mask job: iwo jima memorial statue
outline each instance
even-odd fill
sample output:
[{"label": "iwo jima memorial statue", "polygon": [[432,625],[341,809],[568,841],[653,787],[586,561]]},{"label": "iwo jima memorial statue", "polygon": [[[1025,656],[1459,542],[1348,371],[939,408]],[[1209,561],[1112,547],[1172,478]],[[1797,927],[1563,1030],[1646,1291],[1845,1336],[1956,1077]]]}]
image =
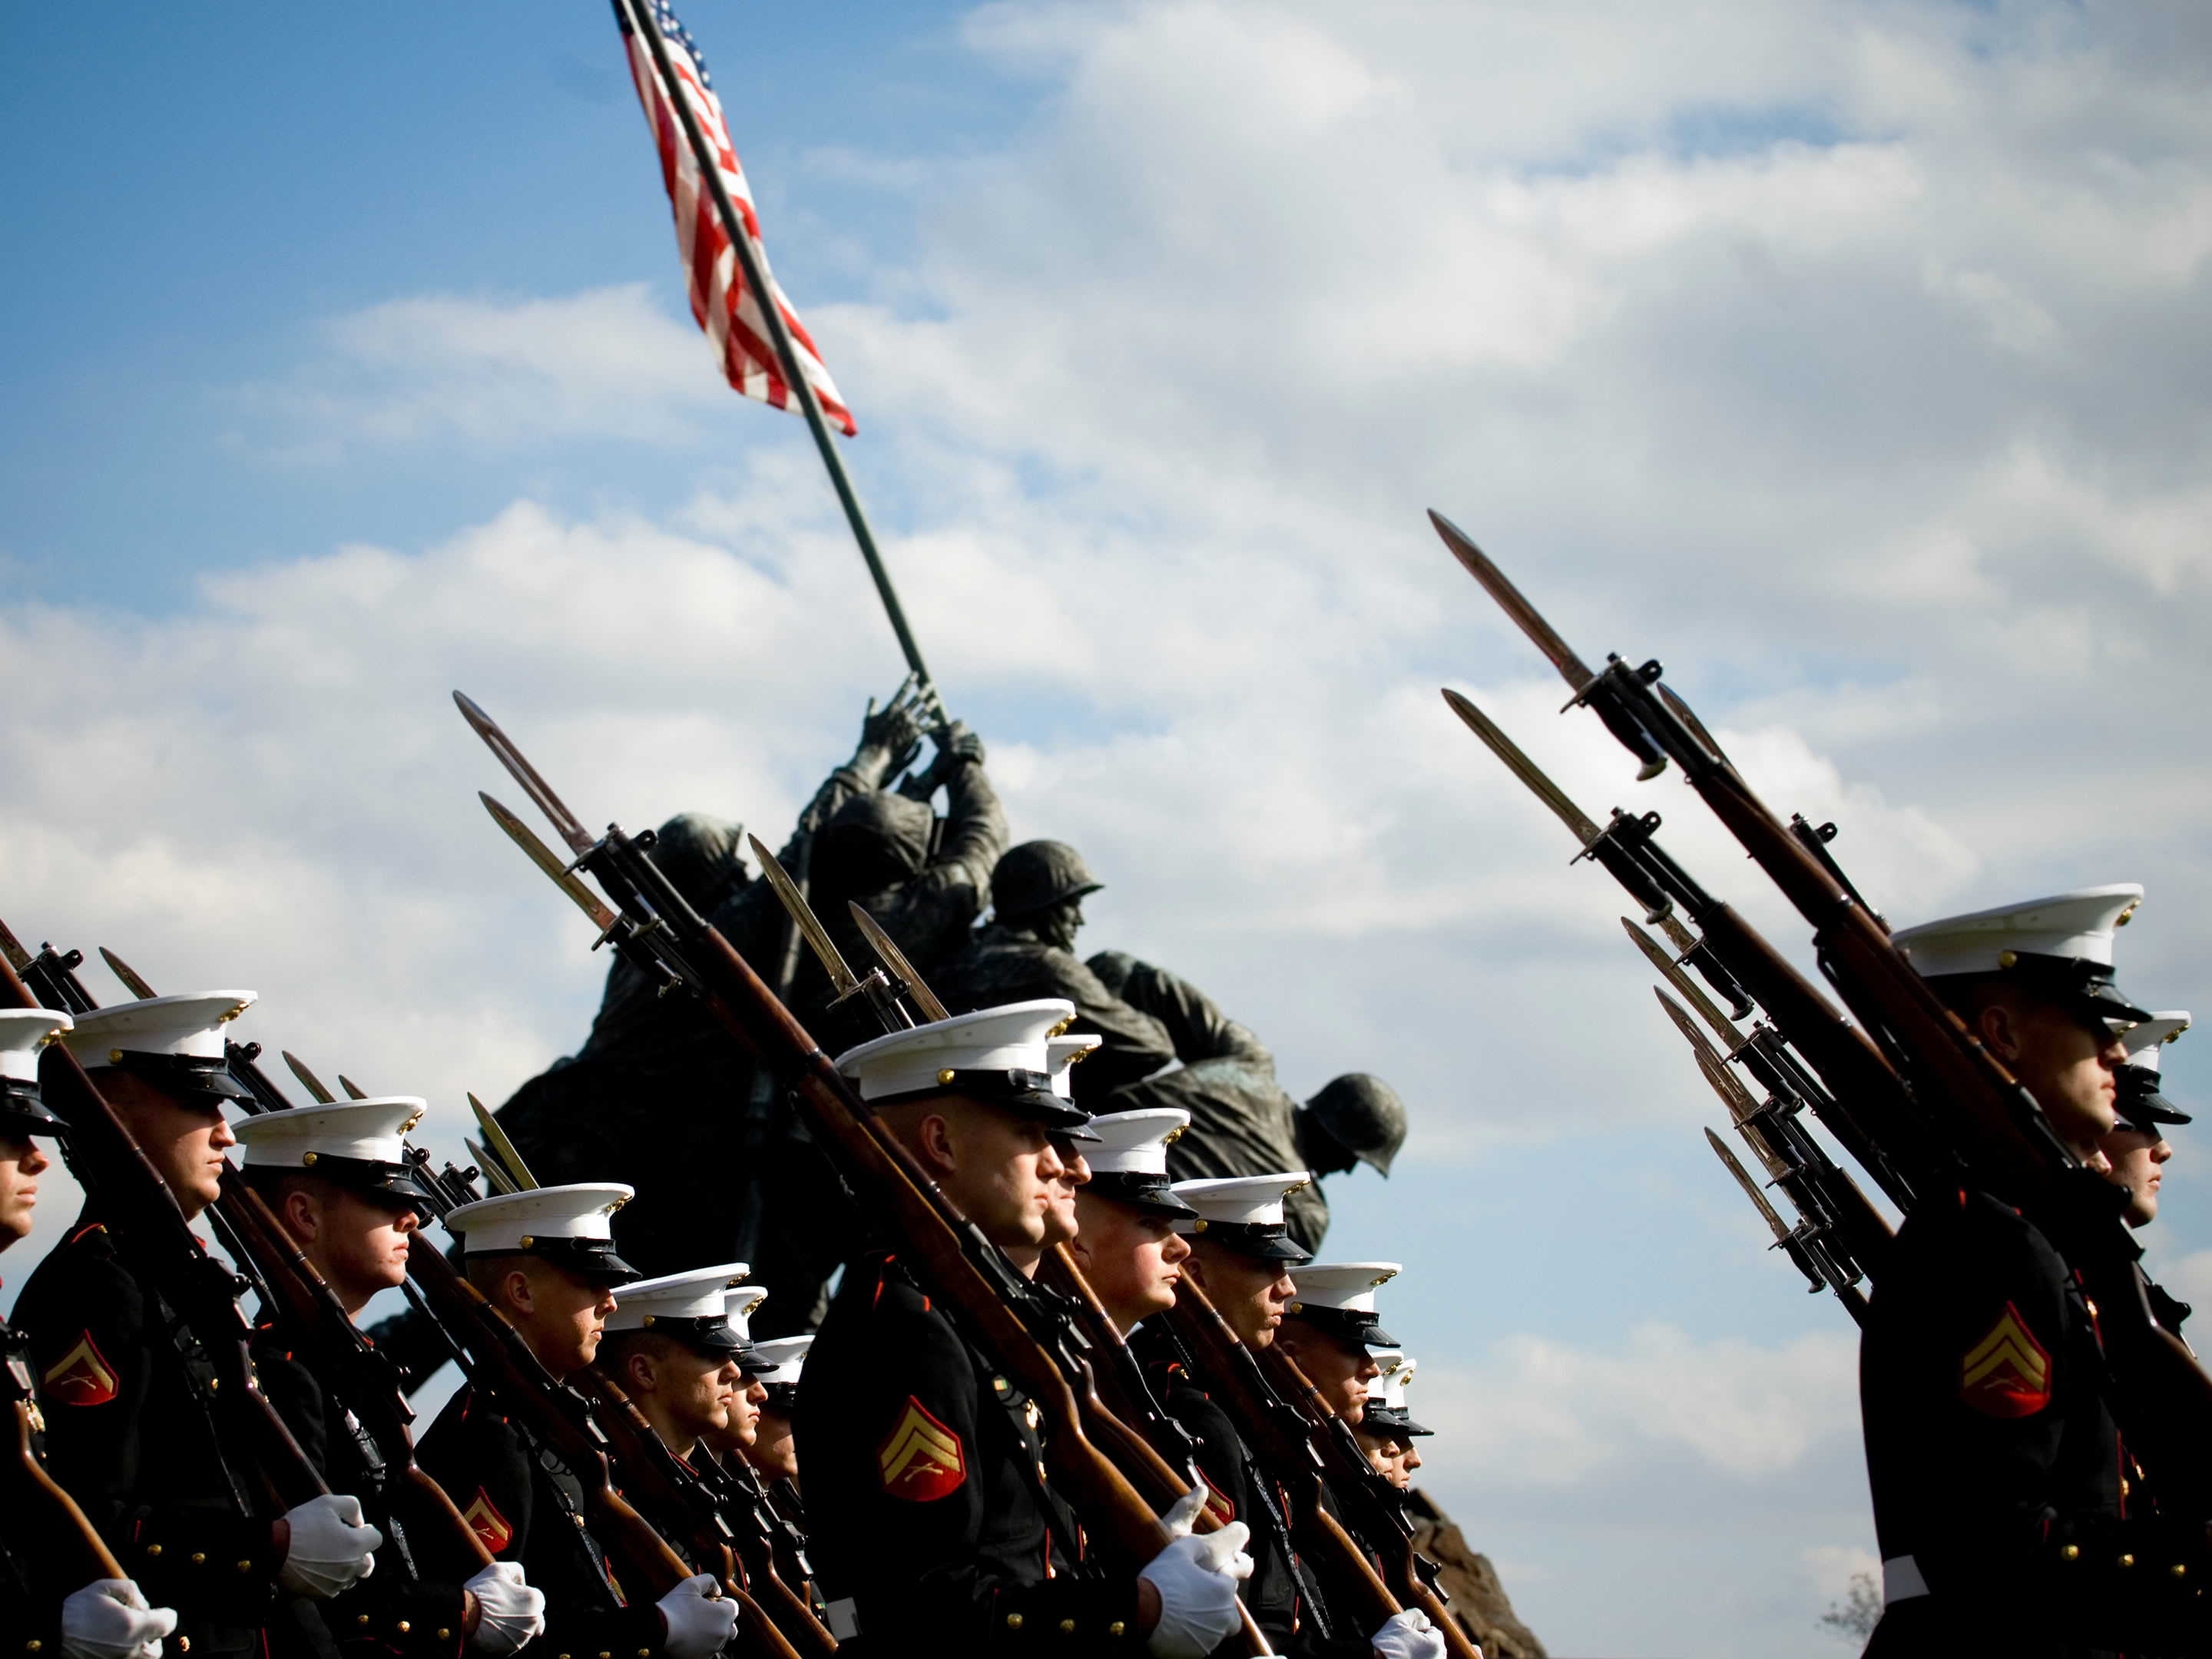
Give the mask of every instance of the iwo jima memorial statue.
[{"label": "iwo jima memorial statue", "polygon": [[[1407,1354],[1377,1304],[1398,1264],[1323,1259],[1326,1181],[1392,1169],[1410,1124],[1387,1083],[1354,1072],[1293,1095],[1260,1038],[1168,968],[1075,945],[1097,878],[1073,847],[1012,838],[979,739],[943,709],[830,436],[854,422],[766,267],[745,187],[697,50],[658,0],[617,0],[621,33],[659,154],[698,315],[732,386],[808,420],[911,671],[775,852],[712,815],[594,832],[484,709],[456,702],[554,839],[487,794],[487,810],[611,951],[603,1006],[581,1046],[477,1119],[462,1162],[421,1145],[422,1097],[370,1092],[284,1052],[285,1085],[225,1028],[258,1000],[248,989],[161,991],[103,950],[128,999],[97,1003],[76,951],[28,950],[0,927],[0,1249],[26,1237],[35,1181],[57,1148],[88,1194],[85,1213],[30,1276],[3,1337],[18,1438],[0,1516],[0,1633],[21,1654],[619,1656],[1006,1654],[1541,1656],[1485,1561],[1413,1483],[1423,1443]],[[1825,987],[1812,982],[1661,846],[1656,813],[1587,816],[1463,696],[1446,701],[1632,898],[1627,932],[1751,1161],[1707,1135],[1790,1262],[1862,1328],[1865,1443],[1884,1571],[1872,1654],[2204,1653],[2212,1389],[2179,1332],[2189,1310],[2143,1277],[2132,1230],[2153,1220],[2167,1123],[2158,1059],[2190,1017],[2137,1005],[2118,988],[2112,942],[2142,890],[2112,884],[1893,931],[1832,858],[1834,829],[1771,813],[1653,663],[1589,667],[1464,534],[1437,518],[1442,539],[1632,755],[1642,779],[1677,769],[1808,924]],[[465,1381],[419,1438],[406,1395],[451,1358]],[[367,1334],[362,1310],[396,1287],[412,1310]]]}]

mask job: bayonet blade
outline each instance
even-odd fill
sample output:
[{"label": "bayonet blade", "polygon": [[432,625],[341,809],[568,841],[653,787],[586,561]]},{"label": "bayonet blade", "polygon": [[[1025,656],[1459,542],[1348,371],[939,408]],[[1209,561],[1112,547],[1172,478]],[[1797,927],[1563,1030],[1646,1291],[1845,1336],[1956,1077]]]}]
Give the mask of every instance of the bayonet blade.
[{"label": "bayonet blade", "polygon": [[1687,1011],[1660,988],[1654,987],[1654,993],[1668,1018],[1701,1057],[1709,1055],[1717,1061],[1724,1060]]},{"label": "bayonet blade", "polygon": [[35,959],[32,953],[28,952],[4,923],[0,921],[0,955],[4,955],[9,965],[20,975],[32,966]]},{"label": "bayonet blade", "polygon": [[839,999],[860,990],[860,982],[794,884],[771,852],[755,835],[747,837],[763,872],[796,927],[821,962]]},{"label": "bayonet blade", "polygon": [[115,975],[135,997],[143,1000],[153,1000],[158,994],[149,983],[108,947],[100,946],[100,954]]},{"label": "bayonet blade", "polygon": [[1782,1182],[1791,1172],[1789,1165],[1775,1152],[1759,1127],[1750,1120],[1759,1109],[1747,1091],[1717,1061],[1702,1054],[1697,1056],[1700,1072],[1729,1111],[1734,1125],[1773,1182]]},{"label": "bayonet blade", "polygon": [[1768,1224],[1778,1244],[1786,1245],[1793,1240],[1793,1234],[1741,1163],[1715,1133],[1708,1127],[1704,1132],[1709,1144]]},{"label": "bayonet blade", "polygon": [[486,793],[479,791],[479,798],[489,815],[514,843],[592,920],[604,935],[616,925],[617,914],[593,894],[554,852],[510,811]]},{"label": "bayonet blade", "polygon": [[1746,1041],[1744,1035],[1683,970],[1679,964],[1656,939],[1626,916],[1620,920],[1631,939],[1673,988],[1682,995],[1727,1045],[1730,1054],[1741,1048]]},{"label": "bayonet blade", "polygon": [[334,1103],[335,1097],[306,1064],[290,1051],[282,1051],[283,1060],[301,1085],[318,1103],[326,1104]]},{"label": "bayonet blade", "polygon": [[1492,751],[1522,782],[1558,816],[1586,848],[1599,836],[1600,830],[1543,771],[1519,749],[1503,731],[1464,696],[1447,687],[1441,693],[1451,709]]},{"label": "bayonet blade", "polygon": [[486,1148],[471,1137],[464,1136],[464,1145],[491,1191],[491,1195],[503,1195],[519,1190]]},{"label": "bayonet blade", "polygon": [[589,851],[595,841],[488,714],[457,689],[452,695],[465,719],[541,811],[575,854],[580,855]]},{"label": "bayonet blade", "polygon": [[472,1112],[485,1137],[485,1144],[495,1154],[516,1189],[536,1189],[540,1184],[533,1176],[503,1128],[471,1091],[466,1097]]},{"label": "bayonet blade", "polygon": [[853,920],[891,975],[931,1022],[950,1018],[949,1012],[905,957],[898,945],[857,901],[848,901]]},{"label": "bayonet blade", "polygon": [[349,1099],[357,1101],[369,1097],[365,1091],[343,1074],[339,1074],[339,1084]]},{"label": "bayonet blade", "polygon": [[1574,691],[1580,694],[1595,677],[1589,668],[1492,562],[1455,526],[1431,508],[1428,515],[1449,550],[1554,665]]}]

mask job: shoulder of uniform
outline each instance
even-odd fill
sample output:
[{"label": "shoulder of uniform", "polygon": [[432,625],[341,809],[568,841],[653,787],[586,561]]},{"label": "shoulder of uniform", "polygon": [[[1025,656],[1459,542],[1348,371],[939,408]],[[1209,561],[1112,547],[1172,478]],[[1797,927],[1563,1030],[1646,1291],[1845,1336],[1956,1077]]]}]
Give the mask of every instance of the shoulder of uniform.
[{"label": "shoulder of uniform", "polygon": [[18,1307],[33,1334],[46,1320],[30,1315],[55,1303],[71,1304],[90,1297],[102,1304],[136,1308],[143,1301],[137,1281],[122,1261],[105,1226],[96,1222],[79,1225],[40,1263],[26,1283]]}]

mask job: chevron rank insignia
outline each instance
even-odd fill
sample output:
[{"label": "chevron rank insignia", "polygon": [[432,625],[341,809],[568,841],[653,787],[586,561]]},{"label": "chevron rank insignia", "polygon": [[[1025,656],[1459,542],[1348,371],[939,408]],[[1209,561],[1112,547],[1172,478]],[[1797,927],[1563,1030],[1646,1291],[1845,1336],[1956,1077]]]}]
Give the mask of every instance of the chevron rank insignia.
[{"label": "chevron rank insignia", "polygon": [[1202,1508],[1214,1522],[1217,1527],[1224,1526],[1236,1518],[1235,1504],[1215,1486],[1201,1469],[1199,1475],[1206,1490]]},{"label": "chevron rank insignia", "polygon": [[2010,1302],[1989,1331],[1967,1351],[1961,1364],[1960,1396],[1965,1404],[1985,1414],[2003,1419],[2032,1416],[2049,1404],[2051,1397],[2051,1361],[2048,1352],[2033,1336]]},{"label": "chevron rank insignia", "polygon": [[511,1526],[490,1500],[487,1490],[480,1486],[473,1500],[462,1513],[462,1518],[483,1544],[489,1552],[495,1555],[509,1543],[514,1534]]},{"label": "chevron rank insignia", "polygon": [[878,1449],[881,1486],[888,1495],[914,1502],[930,1502],[957,1491],[964,1480],[964,1464],[960,1439],[910,1396],[895,1427]]},{"label": "chevron rank insignia", "polygon": [[91,1407],[106,1403],[117,1397],[118,1378],[100,1352],[88,1331],[84,1331],[75,1346],[42,1375],[41,1382],[46,1396],[58,1404],[77,1407]]}]

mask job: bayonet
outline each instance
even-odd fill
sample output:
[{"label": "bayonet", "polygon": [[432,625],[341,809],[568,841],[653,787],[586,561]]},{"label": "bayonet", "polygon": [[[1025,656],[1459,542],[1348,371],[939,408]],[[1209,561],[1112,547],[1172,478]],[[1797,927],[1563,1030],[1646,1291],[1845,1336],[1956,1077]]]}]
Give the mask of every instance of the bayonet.
[{"label": "bayonet", "polygon": [[858,901],[848,901],[853,920],[893,979],[930,1021],[941,1021],[950,1017],[945,1005],[934,995],[892,939]]},{"label": "bayonet", "polygon": [[1761,1163],[1771,1182],[1780,1184],[1791,1172],[1753,1121],[1758,1110],[1757,1103],[1732,1075],[1705,1053],[1696,1055],[1699,1071],[1729,1111],[1735,1127]]},{"label": "bayonet", "polygon": [[0,954],[4,956],[9,966],[20,975],[31,968],[34,959],[3,922],[0,922]]},{"label": "bayonet", "polygon": [[1563,676],[1578,698],[1595,676],[1502,572],[1455,525],[1431,508],[1428,516],[1450,551]]},{"label": "bayonet", "polygon": [[113,951],[106,946],[100,946],[100,954],[115,975],[137,999],[151,1000],[157,994],[149,983]]},{"label": "bayonet", "polygon": [[595,841],[488,714],[457,689],[452,695],[464,717],[579,858],[591,851]]},{"label": "bayonet", "polygon": [[860,990],[860,983],[787,872],[757,836],[748,835],[748,840],[764,875],[791,919],[822,963],[840,1002]]},{"label": "bayonet", "polygon": [[1777,1245],[1786,1249],[1795,1241],[1792,1231],[1775,1210],[1758,1185],[1722,1139],[1709,1127],[1704,1131],[1706,1140],[1770,1227]]},{"label": "bayonet", "polygon": [[464,1136],[464,1145],[491,1192],[491,1195],[503,1195],[520,1190],[486,1147],[471,1137]]},{"label": "bayonet", "polygon": [[1626,916],[1620,921],[1631,939],[1673,988],[1683,996],[1728,1046],[1730,1054],[1741,1048],[1746,1040],[1744,1035],[1683,971],[1678,963],[1653,938]]},{"label": "bayonet", "polygon": [[471,1091],[465,1097],[484,1137],[484,1144],[496,1155],[503,1172],[509,1176],[514,1186],[520,1189],[536,1189],[539,1185],[501,1126]]},{"label": "bayonet", "polygon": [[617,927],[619,919],[616,912],[593,894],[555,853],[507,808],[484,792],[479,791],[479,799],[493,819],[507,836],[599,927],[603,939]]},{"label": "bayonet", "polygon": [[1495,724],[1467,697],[1447,687],[1442,694],[1453,711],[1530,790],[1553,811],[1586,848],[1601,834],[1597,825]]},{"label": "bayonet", "polygon": [[288,1050],[281,1052],[284,1061],[299,1082],[319,1103],[327,1104],[335,1103],[335,1097],[307,1065],[293,1053]]},{"label": "bayonet", "polygon": [[339,1074],[339,1084],[349,1099],[357,1101],[369,1097],[366,1091],[343,1074]]}]

